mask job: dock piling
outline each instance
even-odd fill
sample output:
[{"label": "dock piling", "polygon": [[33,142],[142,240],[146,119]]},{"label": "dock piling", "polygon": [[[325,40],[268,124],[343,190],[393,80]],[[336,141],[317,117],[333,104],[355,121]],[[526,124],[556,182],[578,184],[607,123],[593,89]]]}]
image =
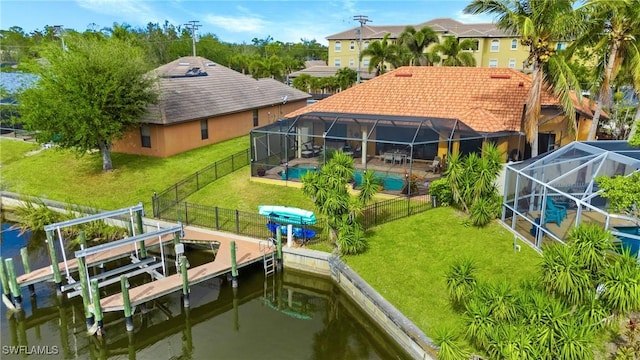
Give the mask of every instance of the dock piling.
[{"label": "dock piling", "polygon": [[97,327],[96,333],[98,337],[102,337],[103,323],[103,316],[100,301],[99,284],[97,279],[93,279],[91,282],[91,288],[93,304],[93,312],[95,320]]},{"label": "dock piling", "polygon": [[282,270],[283,264],[282,243],[282,239],[281,228],[279,225],[276,229],[276,235],[277,243],[276,248],[277,246],[277,270],[280,271]]},{"label": "dock piling", "polygon": [[237,278],[238,274],[236,256],[236,244],[235,240],[230,242],[231,250],[231,254],[232,286],[233,288],[237,288],[238,286]]},{"label": "dock piling", "polygon": [[180,258],[180,264],[181,272],[183,283],[182,291],[183,295],[183,301],[184,299],[183,306],[186,308],[190,307],[189,306],[189,284],[187,268],[187,260],[186,256],[182,255]]},{"label": "dock piling", "polygon": [[[92,313],[90,309],[91,299],[90,295],[89,282],[84,257],[78,257],[77,259],[79,280],[81,285],[81,294],[85,315],[87,330],[91,329],[94,323],[94,318]],[[81,232],[81,236],[85,236],[83,232]]]},{"label": "dock piling", "polygon": [[22,300],[21,295],[20,288],[18,284],[14,266],[12,257],[8,259],[5,259],[5,264],[8,276],[9,285],[12,296],[14,300],[14,304],[17,310],[22,310]]},{"label": "dock piling", "polygon": [[[144,228],[142,218],[142,210],[140,210],[136,212],[136,218],[137,234],[139,235],[144,233]],[[146,250],[145,241],[143,240],[139,242],[140,252],[140,258],[144,260],[147,256],[147,252]]]},{"label": "dock piling", "polygon": [[[31,272],[30,265],[29,265],[27,248],[25,247],[24,247],[20,249],[22,264],[23,262],[24,273],[27,274]],[[28,286],[29,292],[31,297],[35,296],[35,287],[33,284],[29,285]]]},{"label": "dock piling", "polygon": [[121,290],[123,298],[123,304],[125,317],[126,329],[128,332],[132,332],[134,329],[132,315],[132,311],[130,303],[130,298],[128,288],[129,290],[129,285],[128,278],[124,275],[122,275],[120,281],[121,279]]},{"label": "dock piling", "polygon": [[4,260],[1,256],[0,258],[0,280],[2,287],[2,291],[3,301],[8,300],[9,300],[10,296],[10,287],[9,285],[7,273],[5,269]]},{"label": "dock piling", "polygon": [[48,247],[49,255],[51,263],[52,270],[54,277],[54,281],[56,285],[56,293],[58,296],[62,296],[62,280],[53,241],[53,232],[53,230],[46,231],[46,242]]}]

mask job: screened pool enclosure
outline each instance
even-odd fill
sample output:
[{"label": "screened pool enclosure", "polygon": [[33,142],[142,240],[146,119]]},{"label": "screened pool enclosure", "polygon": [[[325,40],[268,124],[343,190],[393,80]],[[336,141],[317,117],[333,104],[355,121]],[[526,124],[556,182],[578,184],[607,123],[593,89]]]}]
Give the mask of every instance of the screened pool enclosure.
[{"label": "screened pool enclosure", "polygon": [[592,223],[610,231],[621,240],[622,244],[636,254],[640,246],[639,220],[628,214],[616,214],[611,212],[606,198],[602,197],[595,179],[600,176],[627,176],[640,170],[640,149],[631,147],[626,141],[598,141],[594,142],[574,142],[559,149],[522,162],[508,164],[506,168],[502,221],[522,238],[528,241],[538,249],[547,241],[555,241],[564,242],[570,230],[581,223]]},{"label": "screened pool enclosure", "polygon": [[361,170],[370,169],[390,176],[394,175],[403,178],[429,172],[436,173],[438,169],[431,168],[435,160],[446,158],[446,154],[453,152],[467,153],[480,151],[483,141],[490,137],[508,136],[513,134],[485,134],[479,133],[457,119],[441,118],[310,112],[296,117],[281,119],[268,125],[252,130],[250,135],[252,160],[252,176],[265,176],[288,181],[297,179],[295,175],[301,173],[299,168],[312,169],[323,165],[331,151],[341,151],[353,156],[356,167]]}]

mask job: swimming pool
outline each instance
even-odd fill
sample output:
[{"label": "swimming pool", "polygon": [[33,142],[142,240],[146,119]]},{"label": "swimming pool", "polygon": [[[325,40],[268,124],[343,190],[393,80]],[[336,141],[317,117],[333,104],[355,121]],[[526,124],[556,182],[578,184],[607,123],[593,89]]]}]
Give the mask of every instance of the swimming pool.
[{"label": "swimming pool", "polygon": [[[377,178],[381,180],[384,190],[399,191],[403,188],[405,181],[401,175],[388,173],[383,173],[377,172],[375,174]],[[287,173],[283,171],[281,174],[282,180],[291,179],[300,179],[302,175],[310,171],[317,171],[318,167],[306,166],[292,166],[294,167],[289,167]],[[363,171],[357,169],[354,174],[354,179],[357,185],[361,184]]]}]

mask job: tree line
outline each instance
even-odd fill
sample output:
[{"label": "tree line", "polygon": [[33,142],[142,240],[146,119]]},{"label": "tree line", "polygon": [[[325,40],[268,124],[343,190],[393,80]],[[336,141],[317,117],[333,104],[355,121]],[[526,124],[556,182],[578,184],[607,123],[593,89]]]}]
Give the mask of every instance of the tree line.
[{"label": "tree line", "polygon": [[[13,26],[6,30],[0,30],[0,63],[19,63],[32,59],[42,57],[42,48],[44,44],[55,43],[62,44],[67,37],[78,36],[94,40],[108,38],[123,40],[142,50],[151,69],[185,56],[193,55],[192,47],[193,43],[191,31],[186,27],[172,25],[166,20],[164,24],[150,23],[144,28],[135,28],[127,24],[114,23],[113,26],[100,29],[91,24],[84,32],[45,25],[44,30],[37,30],[27,33],[21,27]],[[282,80],[291,72],[303,68],[305,60],[327,60],[328,53],[327,47],[314,40],[302,39],[297,43],[277,41],[270,36],[261,39],[255,38],[249,43],[231,43],[223,41],[214,34],[208,33],[197,36],[196,45],[197,55],[233,69],[242,73],[250,73],[255,77],[272,77]]]}]

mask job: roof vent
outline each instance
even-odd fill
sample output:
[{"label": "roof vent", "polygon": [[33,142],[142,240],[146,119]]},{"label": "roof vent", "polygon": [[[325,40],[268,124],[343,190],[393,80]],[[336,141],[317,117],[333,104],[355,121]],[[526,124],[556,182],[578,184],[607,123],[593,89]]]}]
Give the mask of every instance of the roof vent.
[{"label": "roof vent", "polygon": [[397,73],[396,72],[395,77],[412,77],[412,73]]},{"label": "roof vent", "polygon": [[188,62],[179,62],[178,65],[181,66],[188,66],[191,64]]},{"label": "roof vent", "polygon": [[212,62],[210,62],[206,64],[207,67],[214,66],[216,66],[216,64]]},{"label": "roof vent", "polygon": [[511,77],[511,75],[505,74],[492,74],[491,73],[490,78],[495,79],[510,79]]},{"label": "roof vent", "polygon": [[518,86],[520,87],[524,87],[524,82],[522,81],[520,82],[519,82]]}]

